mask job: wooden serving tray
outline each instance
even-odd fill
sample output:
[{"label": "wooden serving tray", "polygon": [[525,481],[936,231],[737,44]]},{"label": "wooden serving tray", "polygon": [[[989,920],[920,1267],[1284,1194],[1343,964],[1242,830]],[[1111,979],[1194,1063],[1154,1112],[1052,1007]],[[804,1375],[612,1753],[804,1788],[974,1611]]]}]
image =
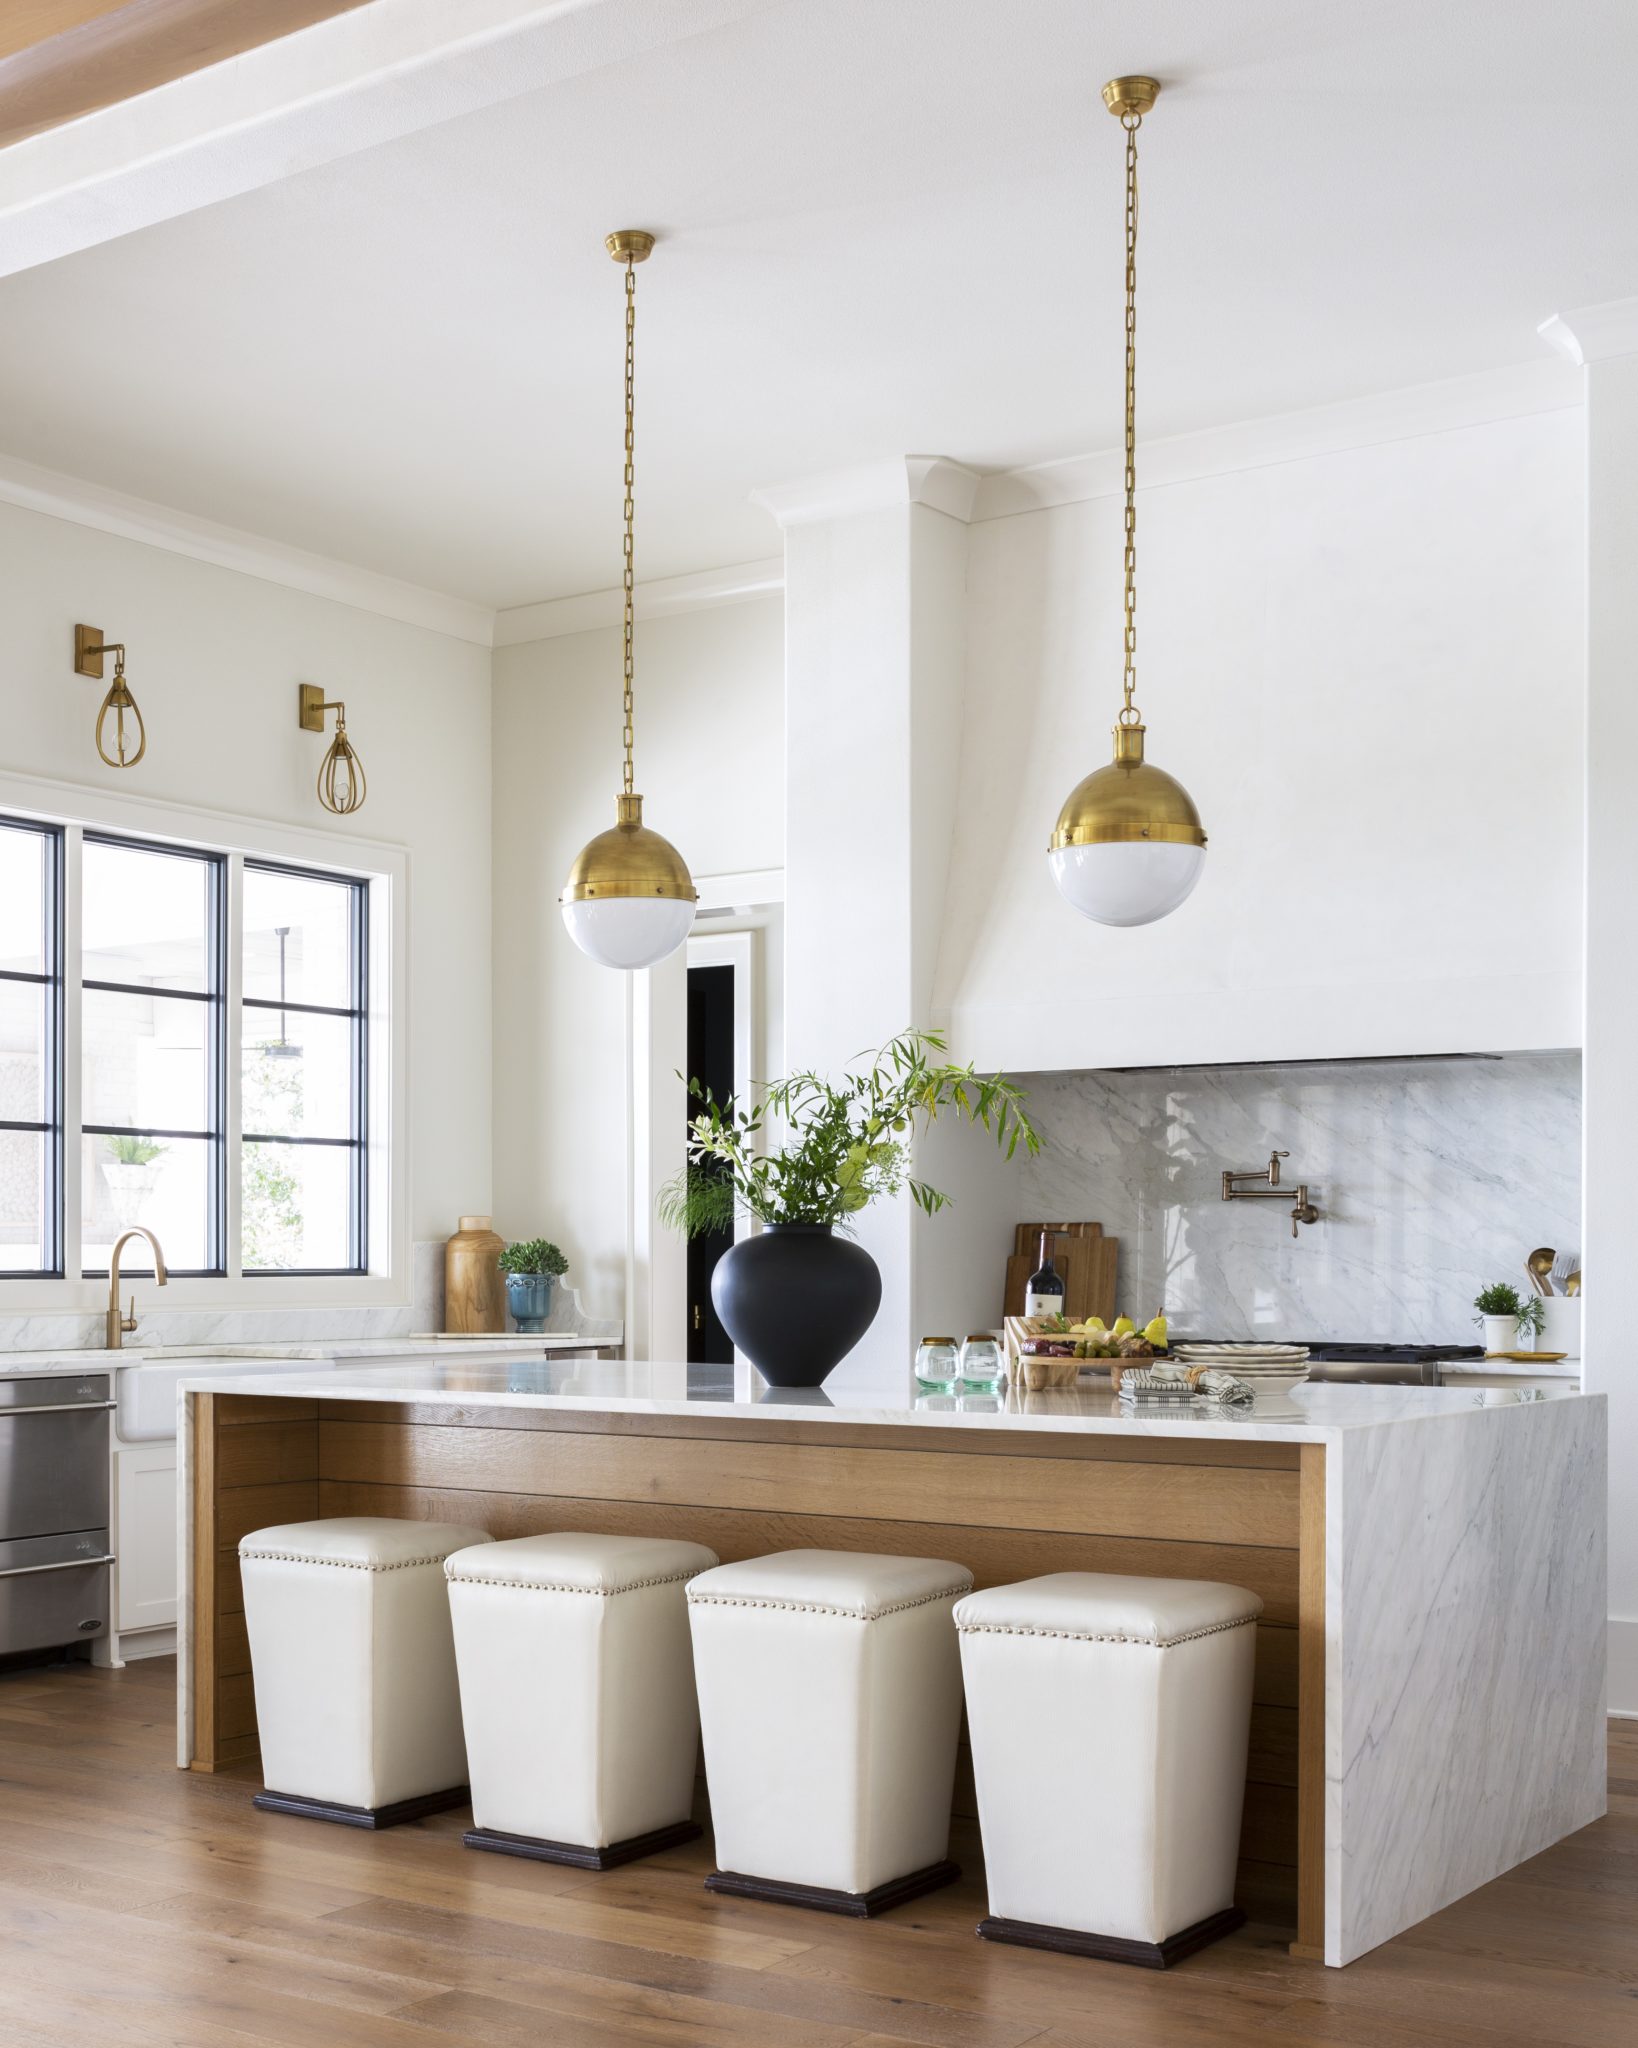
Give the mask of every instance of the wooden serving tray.
[{"label": "wooden serving tray", "polygon": [[1570,1355],[1561,1351],[1546,1352],[1534,1351],[1511,1351],[1489,1352],[1483,1355],[1489,1360],[1532,1363],[1562,1362]]}]

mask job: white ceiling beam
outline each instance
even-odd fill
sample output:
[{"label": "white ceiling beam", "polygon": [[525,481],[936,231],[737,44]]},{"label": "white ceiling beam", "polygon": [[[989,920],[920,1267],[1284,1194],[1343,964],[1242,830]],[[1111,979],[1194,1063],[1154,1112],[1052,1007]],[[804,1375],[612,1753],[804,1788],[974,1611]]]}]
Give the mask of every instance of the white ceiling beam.
[{"label": "white ceiling beam", "polygon": [[773,0],[376,0],[376,4],[348,12],[0,151],[0,277],[11,275],[411,133],[599,69],[761,11]]}]

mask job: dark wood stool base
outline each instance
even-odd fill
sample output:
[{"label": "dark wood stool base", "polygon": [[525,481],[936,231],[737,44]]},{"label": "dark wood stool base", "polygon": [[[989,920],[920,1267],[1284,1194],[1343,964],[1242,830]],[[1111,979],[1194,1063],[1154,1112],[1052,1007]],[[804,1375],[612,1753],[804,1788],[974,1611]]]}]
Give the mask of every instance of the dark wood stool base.
[{"label": "dark wood stool base", "polygon": [[462,1839],[466,1847],[592,1870],[611,1869],[702,1836],[703,1827],[691,1821],[684,1821],[600,1848],[565,1843],[477,1828],[466,1831]]},{"label": "dark wood stool base", "polygon": [[1158,1944],[994,1917],[979,1922],[977,1935],[989,1940],[1154,1969],[1166,1969],[1245,1924],[1244,1910],[1231,1908],[1207,1917]]},{"label": "dark wood stool base", "polygon": [[470,1787],[463,1785],[370,1809],[296,1795],[267,1790],[254,1796],[253,1805],[260,1810],[288,1814],[366,1830],[380,1830],[468,1804]]},{"label": "dark wood stool base", "polygon": [[871,1917],[959,1880],[960,1868],[946,1860],[891,1880],[861,1894],[717,1870],[705,1878],[705,1887],[711,1891],[854,1917]]}]

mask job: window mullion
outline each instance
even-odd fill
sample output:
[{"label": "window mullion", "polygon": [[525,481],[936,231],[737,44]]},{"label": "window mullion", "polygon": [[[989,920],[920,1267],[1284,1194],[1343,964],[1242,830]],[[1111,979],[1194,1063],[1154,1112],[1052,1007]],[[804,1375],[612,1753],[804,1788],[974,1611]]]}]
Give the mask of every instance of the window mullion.
[{"label": "window mullion", "polygon": [[243,1020],[243,901],[244,857],[239,853],[229,853],[226,878],[227,900],[226,979],[224,1022],[225,1093],[226,1113],[224,1157],[227,1229],[225,1259],[228,1275],[235,1281],[242,1277],[242,1068]]},{"label": "window mullion", "polygon": [[61,980],[63,1068],[60,1101],[63,1124],[62,1201],[62,1252],[64,1277],[78,1286],[82,1272],[83,1139],[81,1134],[83,1061],[82,1052],[82,827],[71,822],[64,827]]}]

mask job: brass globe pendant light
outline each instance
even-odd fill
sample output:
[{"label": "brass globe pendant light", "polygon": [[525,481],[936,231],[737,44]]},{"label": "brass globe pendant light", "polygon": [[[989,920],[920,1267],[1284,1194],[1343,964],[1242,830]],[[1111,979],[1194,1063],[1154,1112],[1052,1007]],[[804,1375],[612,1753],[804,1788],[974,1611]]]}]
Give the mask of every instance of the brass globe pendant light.
[{"label": "brass globe pendant light", "polygon": [[1138,217],[1137,136],[1144,114],[1152,108],[1160,86],[1154,79],[1139,76],[1114,79],[1103,88],[1103,99],[1126,133],[1126,227],[1124,513],[1124,699],[1114,732],[1114,759],[1085,778],[1064,803],[1050,842],[1049,863],[1060,894],[1082,915],[1106,925],[1132,926],[1156,921],[1180,907],[1200,879],[1207,841],[1195,804],[1180,783],[1144,758],[1145,727],[1135,704],[1136,602],[1135,403],[1136,255]]},{"label": "brass globe pendant light", "polygon": [[635,792],[633,759],[634,603],[634,399],[635,265],[647,259],[655,243],[652,233],[626,229],[606,237],[608,253],[624,266],[626,303],[623,574],[624,770],[614,826],[593,838],[577,856],[559,899],[568,932],[580,949],[599,964],[620,969],[646,968],[669,956],[682,944],[693,922],[698,896],[683,858],[666,839],[642,824],[642,797]]}]

